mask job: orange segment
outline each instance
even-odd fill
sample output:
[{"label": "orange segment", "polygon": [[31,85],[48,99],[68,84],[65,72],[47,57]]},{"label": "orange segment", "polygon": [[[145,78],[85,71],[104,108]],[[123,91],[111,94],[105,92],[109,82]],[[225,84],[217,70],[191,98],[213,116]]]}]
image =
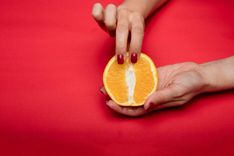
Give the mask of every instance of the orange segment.
[{"label": "orange segment", "polygon": [[136,78],[136,84],[134,98],[136,103],[143,104],[146,99],[150,93],[154,92],[156,89],[157,81],[156,79],[157,75],[155,67],[153,63],[154,62],[150,62],[151,59],[146,56],[142,57],[140,57],[140,58],[136,64],[134,65]]},{"label": "orange segment", "polygon": [[146,55],[145,54],[141,54],[139,59],[137,63],[133,64],[128,61],[130,59],[125,59],[125,63],[121,65],[118,64],[115,58],[116,57],[111,58],[106,67],[104,71],[103,78],[104,86],[108,94],[111,98],[114,101],[118,104],[124,106],[142,106],[149,95],[156,91],[157,83],[157,73],[156,68],[152,60]]},{"label": "orange segment", "polygon": [[115,100],[119,102],[119,103],[123,103],[127,101],[128,99],[128,92],[127,87],[125,81],[125,76],[126,64],[120,65],[116,62],[118,61],[114,61],[110,67],[109,66],[108,74],[106,74],[106,83],[108,87],[108,90],[112,91],[108,94],[111,94],[111,97],[115,97]]}]

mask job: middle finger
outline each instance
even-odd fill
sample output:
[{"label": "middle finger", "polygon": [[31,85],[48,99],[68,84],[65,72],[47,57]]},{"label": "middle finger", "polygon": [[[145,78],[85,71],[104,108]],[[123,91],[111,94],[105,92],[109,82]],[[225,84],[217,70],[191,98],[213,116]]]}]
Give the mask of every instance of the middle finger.
[{"label": "middle finger", "polygon": [[116,32],[116,48],[117,60],[119,64],[123,64],[125,59],[126,55],[125,56],[127,49],[127,44],[129,32],[129,25],[128,16],[127,18],[128,12],[123,10],[118,12],[118,18]]}]

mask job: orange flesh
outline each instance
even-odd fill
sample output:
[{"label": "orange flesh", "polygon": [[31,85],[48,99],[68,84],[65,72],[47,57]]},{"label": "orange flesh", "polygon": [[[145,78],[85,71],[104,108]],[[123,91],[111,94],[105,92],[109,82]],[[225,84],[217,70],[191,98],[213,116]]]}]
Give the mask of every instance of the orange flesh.
[{"label": "orange flesh", "polygon": [[[156,69],[151,59],[144,54],[141,54],[142,57],[139,58],[137,63],[136,64],[132,64],[127,61],[126,60],[124,64],[120,65],[119,65],[114,57],[111,59],[107,65],[103,75],[104,86],[107,92],[112,99],[114,101],[118,104],[124,106],[138,106],[143,105],[147,97],[151,94],[156,90],[157,82],[157,74]],[[135,78],[135,82],[134,93],[132,97],[133,100],[129,100],[130,95],[129,94],[129,89],[127,83],[129,83],[126,79],[126,71],[129,70],[129,67],[133,68],[133,70]]]}]

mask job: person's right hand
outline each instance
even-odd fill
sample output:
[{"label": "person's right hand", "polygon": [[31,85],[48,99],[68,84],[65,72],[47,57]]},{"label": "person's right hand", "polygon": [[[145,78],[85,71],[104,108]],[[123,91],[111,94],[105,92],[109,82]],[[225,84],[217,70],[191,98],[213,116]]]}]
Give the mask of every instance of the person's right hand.
[{"label": "person's right hand", "polygon": [[115,48],[117,60],[119,64],[123,64],[125,59],[127,59],[127,52],[129,52],[129,58],[132,63],[136,63],[141,51],[141,49],[144,33],[144,18],[142,14],[140,12],[128,9],[125,5],[121,5],[117,8],[114,4],[108,4],[104,10],[103,6],[99,3],[97,3],[93,5],[92,15],[102,29],[110,34],[111,36],[116,37],[116,50]]},{"label": "person's right hand", "polygon": [[203,67],[193,62],[186,62],[182,63],[160,67],[158,69],[158,87],[156,92],[155,92],[146,99],[144,106],[138,107],[130,107],[120,106],[110,99],[107,94],[104,88],[100,90],[107,98],[106,104],[113,110],[121,114],[129,116],[140,116],[148,113],[152,111],[172,107],[176,107],[181,106],[185,104],[195,96],[201,93],[206,92],[209,83],[207,82],[210,80],[207,75],[203,71]]}]

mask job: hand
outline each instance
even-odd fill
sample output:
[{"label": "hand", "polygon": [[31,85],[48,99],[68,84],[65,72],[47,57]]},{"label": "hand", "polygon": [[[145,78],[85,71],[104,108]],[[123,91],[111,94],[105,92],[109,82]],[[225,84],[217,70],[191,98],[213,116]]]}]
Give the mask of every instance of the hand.
[{"label": "hand", "polygon": [[126,60],[126,52],[129,51],[130,60],[132,63],[136,63],[138,58],[141,51],[142,44],[144,33],[144,18],[142,14],[138,11],[131,9],[130,9],[124,5],[125,4],[119,6],[118,8],[113,4],[108,4],[106,8],[104,9],[100,3],[96,3],[93,7],[92,14],[94,18],[102,29],[110,34],[110,36],[116,37],[116,50],[115,48],[118,63],[123,65],[125,58]]},{"label": "hand", "polygon": [[[180,106],[185,104],[195,96],[200,93],[204,91],[204,89],[207,85],[203,76],[200,69],[200,65],[192,62],[188,62],[184,63],[181,63],[173,65],[169,65],[162,67],[158,68],[158,87],[156,92],[149,96],[145,103],[143,107],[123,107],[118,105],[111,100],[107,101],[107,105],[112,109],[117,112],[129,116],[139,116],[155,110],[163,109],[164,108]],[[105,89],[100,90],[105,94]]]}]

